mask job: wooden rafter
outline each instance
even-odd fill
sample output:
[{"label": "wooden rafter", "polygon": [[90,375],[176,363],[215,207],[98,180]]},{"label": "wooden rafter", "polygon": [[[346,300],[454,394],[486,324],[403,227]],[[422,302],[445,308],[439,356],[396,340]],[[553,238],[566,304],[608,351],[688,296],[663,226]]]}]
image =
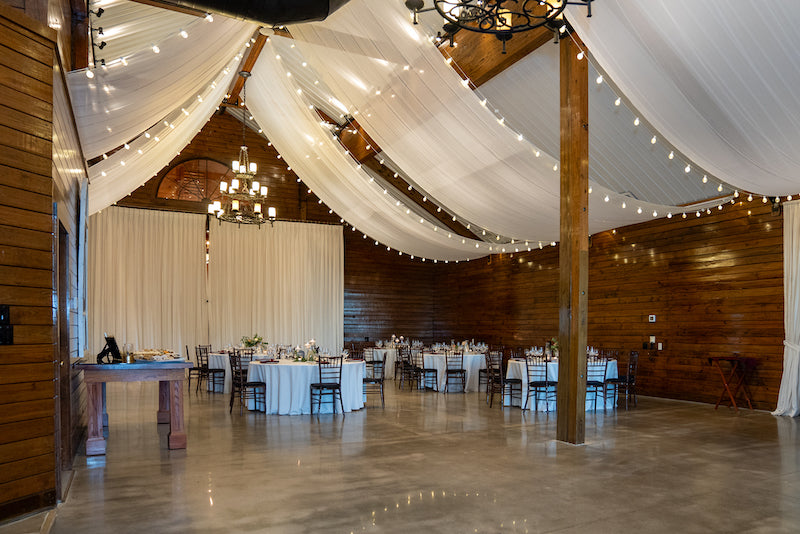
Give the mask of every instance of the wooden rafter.
[{"label": "wooden rafter", "polygon": [[463,77],[469,78],[476,87],[481,85],[500,73],[541,46],[553,40],[553,32],[547,28],[541,27],[530,31],[516,34],[506,44],[507,54],[501,54],[502,46],[501,42],[492,35],[461,30],[454,36],[457,46],[453,47],[443,44],[439,49],[443,56],[453,58],[452,66]]},{"label": "wooden rafter", "polygon": [[[251,72],[266,42],[267,38],[264,34],[259,33],[249,48],[240,71]],[[227,102],[230,104],[239,105],[239,95],[244,85],[244,79],[240,75],[236,80]]]}]

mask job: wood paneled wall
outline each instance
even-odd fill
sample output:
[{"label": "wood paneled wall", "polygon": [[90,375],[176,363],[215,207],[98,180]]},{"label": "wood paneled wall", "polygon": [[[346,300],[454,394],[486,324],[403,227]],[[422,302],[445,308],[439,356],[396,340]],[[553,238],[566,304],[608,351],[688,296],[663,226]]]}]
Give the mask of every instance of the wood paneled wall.
[{"label": "wood paneled wall", "polygon": [[55,32],[7,6],[0,4],[0,304],[10,304],[10,317],[14,332],[14,344],[0,346],[0,519],[55,503],[56,492],[54,432],[54,357],[55,341],[53,315],[54,282],[53,277],[52,119],[53,69],[55,54]]},{"label": "wood paneled wall", "polygon": [[88,181],[86,166],[73,115],[62,68],[59,64],[54,72],[53,115],[53,193],[58,220],[64,231],[59,237],[58,250],[65,255],[66,271],[59,274],[57,287],[59,306],[58,312],[59,380],[60,430],[60,466],[64,471],[71,468],[73,458],[86,431],[86,390],[83,380],[82,371],[74,371],[70,365],[82,357],[82,341],[83,310],[85,298],[79,291],[78,282],[81,270],[85,264],[85,245],[81,240],[85,238],[82,226],[84,218],[86,185]]},{"label": "wood paneled wall", "polygon": [[373,240],[363,238],[361,233],[350,231],[348,227],[345,231],[344,299],[344,343],[373,342],[377,339],[388,339],[394,334],[422,340],[429,343],[437,339],[435,327],[437,297],[434,264],[410,260],[407,254],[400,258],[396,251],[387,252],[385,246],[376,246]]},{"label": "wood paneled wall", "polygon": [[[715,403],[721,388],[721,380],[706,358],[737,354],[758,361],[749,385],[756,408],[774,409],[781,380],[784,337],[783,316],[782,216],[773,214],[771,206],[757,201],[730,206],[701,217],[665,219],[593,235],[590,249],[588,343],[597,347],[640,351],[639,381],[641,394]],[[558,333],[557,285],[558,277],[558,248],[545,246],[544,250],[499,256],[459,264],[437,265],[436,282],[438,301],[447,303],[437,307],[437,333],[444,339],[474,338],[512,346],[540,345]],[[652,335],[663,350],[642,351]],[[649,323],[648,315],[656,315],[656,323]]]}]

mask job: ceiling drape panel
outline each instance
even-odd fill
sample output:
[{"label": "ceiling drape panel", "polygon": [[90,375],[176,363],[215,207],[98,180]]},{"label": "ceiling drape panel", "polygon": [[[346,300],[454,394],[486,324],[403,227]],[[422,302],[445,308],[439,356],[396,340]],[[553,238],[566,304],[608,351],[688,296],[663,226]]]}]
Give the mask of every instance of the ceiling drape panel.
[{"label": "ceiling drape panel", "polygon": [[182,38],[177,27],[174,33],[157,42],[160,52],[155,54],[149,45],[125,58],[126,66],[117,58],[107,61],[107,69],[96,68],[94,79],[87,78],[84,71],[74,71],[68,74],[68,82],[75,116],[86,158],[91,159],[130,141],[161,120],[175,108],[176,104],[200,93],[244,46],[258,26],[218,16],[211,24],[198,17],[189,29],[187,38]]},{"label": "ceiling drape panel", "polygon": [[88,294],[87,313],[89,350],[95,355],[103,348],[105,333],[115,336],[119,344],[132,343],[135,349],[168,349],[184,355],[186,345],[206,344],[208,323],[205,300],[205,216],[201,215],[112,207],[89,218],[87,282]]},{"label": "ceiling drape panel", "polygon": [[[361,233],[399,252],[419,257],[444,260],[463,260],[489,254],[488,245],[459,237],[440,228],[422,216],[423,223],[415,212],[384,191],[346,152],[329,130],[320,124],[320,119],[294,81],[298,76],[286,76],[292,67],[286,63],[297,52],[291,49],[292,40],[272,37],[262,53],[247,84],[249,109],[264,132],[292,169],[313,191],[326,204]],[[298,57],[296,68],[303,68]]]},{"label": "ceiling drape panel", "polygon": [[216,348],[239,344],[242,337],[258,334],[267,342],[301,346],[312,338],[323,348],[338,352],[343,347],[343,289],[344,251],[342,226],[281,222],[260,226],[212,222],[210,228],[209,275],[210,343]]},{"label": "ceiling drape panel", "polygon": [[169,114],[156,120],[165,119],[131,142],[128,147],[120,150],[90,167],[89,206],[89,214],[94,213],[116,202],[140,186],[164,167],[186,146],[208,120],[221,101],[235,75],[239,60],[231,57],[226,67],[208,80],[206,85],[201,91],[202,101],[193,94],[184,101],[174,102]]},{"label": "ceiling drape panel", "polygon": [[[624,104],[616,105],[617,94],[608,83],[595,83],[599,73],[590,63],[589,70],[589,178],[591,183],[596,183],[618,193],[627,193],[637,199],[661,204],[684,205],[732,193],[731,188],[724,183],[722,192],[718,191],[719,182],[712,179],[702,183],[703,170],[693,165],[690,173],[685,172],[686,162],[680,158],[668,159],[671,149],[655,131],[643,123],[637,126],[633,123],[639,112],[630,109]],[[508,118],[509,125],[522,133],[524,137],[550,154],[558,154],[560,130],[559,115],[559,45],[547,43],[479,87],[477,92]]]},{"label": "ceiling drape panel", "polygon": [[[344,102],[381,148],[416,185],[458,217],[505,236],[521,240],[548,241],[559,240],[559,176],[557,160],[507,127],[461,80],[436,49],[409,21],[409,15],[402,3],[389,0],[353,0],[322,23],[301,24],[291,28],[296,44],[309,59],[310,66],[320,69],[324,80],[338,99]],[[590,196],[590,233],[651,219],[654,214],[680,210],[662,203],[636,202],[609,189],[603,189],[603,194]],[[603,202],[607,193],[613,201]]]},{"label": "ceiling drape panel", "polygon": [[769,2],[748,2],[677,0],[666,2],[651,0],[605,0],[596,4],[592,18],[585,17],[585,8],[567,7],[568,18],[604,71],[608,73],[633,105],[673,145],[712,174],[738,188],[767,195],[795,194],[800,189],[800,96],[797,89],[800,82],[800,57],[796,52],[800,46],[800,2],[793,0],[777,0]]}]

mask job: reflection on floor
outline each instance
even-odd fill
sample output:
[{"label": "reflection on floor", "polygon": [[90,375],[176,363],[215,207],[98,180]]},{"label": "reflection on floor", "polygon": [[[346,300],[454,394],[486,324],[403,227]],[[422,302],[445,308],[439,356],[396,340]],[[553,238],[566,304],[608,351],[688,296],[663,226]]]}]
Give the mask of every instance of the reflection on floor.
[{"label": "reflection on floor", "polygon": [[366,409],[343,416],[268,416],[260,413],[228,414],[227,397],[220,394],[186,395],[187,451],[169,451],[166,447],[167,425],[156,425],[157,391],[154,383],[115,383],[108,386],[110,427],[107,457],[77,458],[76,474],[66,502],[59,508],[53,533],[312,532],[317,533],[392,532],[797,532],[800,521],[800,450],[796,420],[746,410],[737,415],[727,408],[646,398],[630,411],[587,413],[585,446],[573,446],[554,441],[556,415],[487,407],[482,395],[400,392],[388,386],[385,410],[372,401]]}]

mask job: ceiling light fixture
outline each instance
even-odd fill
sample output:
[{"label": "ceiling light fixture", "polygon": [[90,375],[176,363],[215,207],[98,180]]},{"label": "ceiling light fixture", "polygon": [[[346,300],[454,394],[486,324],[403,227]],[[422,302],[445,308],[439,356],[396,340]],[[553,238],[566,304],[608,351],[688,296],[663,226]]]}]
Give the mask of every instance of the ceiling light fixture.
[{"label": "ceiling light fixture", "polygon": [[544,27],[552,31],[557,42],[560,35],[570,31],[562,13],[567,5],[579,5],[587,7],[587,16],[591,16],[591,4],[593,0],[433,0],[433,7],[425,7],[425,0],[406,0],[405,5],[412,13],[412,22],[418,25],[418,13],[436,10],[445,21],[441,31],[435,38],[437,45],[448,41],[450,47],[455,46],[454,36],[461,29],[478,33],[493,34],[503,45],[502,53],[506,54],[506,42],[512,38],[513,34]]},{"label": "ceiling light fixture", "polygon": [[[260,224],[264,222],[263,206],[266,202],[268,187],[256,180],[257,164],[249,161],[248,148],[246,144],[246,109],[242,106],[242,144],[240,148],[238,159],[232,162],[233,177],[229,185],[226,181],[220,181],[220,192],[223,197],[223,201],[216,201],[208,204],[208,213],[216,216],[219,220],[243,224]],[[242,104],[246,103],[246,81],[251,72],[242,71],[238,74],[244,79],[243,88]],[[268,218],[271,224],[276,220],[276,211],[275,207],[268,207]]]}]

